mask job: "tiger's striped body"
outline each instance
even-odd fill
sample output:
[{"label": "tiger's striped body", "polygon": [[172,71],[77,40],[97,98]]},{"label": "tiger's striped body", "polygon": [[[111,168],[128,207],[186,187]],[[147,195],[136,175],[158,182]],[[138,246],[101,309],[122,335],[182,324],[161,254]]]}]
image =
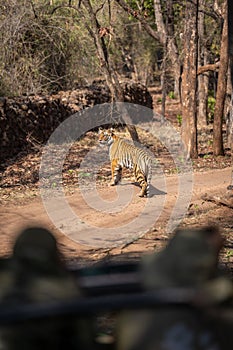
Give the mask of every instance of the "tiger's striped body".
[{"label": "tiger's striped body", "polygon": [[99,130],[99,143],[102,145],[109,145],[109,154],[111,163],[112,179],[111,186],[117,185],[121,179],[122,175],[122,167],[128,168],[133,170],[135,176],[135,180],[140,184],[141,190],[139,195],[140,197],[149,196],[149,186],[152,174],[152,159],[144,150],[133,145],[125,141],[121,138],[115,135],[112,130]]}]

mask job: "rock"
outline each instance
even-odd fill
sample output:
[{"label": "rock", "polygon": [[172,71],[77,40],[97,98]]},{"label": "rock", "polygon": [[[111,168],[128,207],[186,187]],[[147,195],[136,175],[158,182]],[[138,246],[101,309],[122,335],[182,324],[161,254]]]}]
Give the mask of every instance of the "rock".
[{"label": "rock", "polygon": [[[36,143],[43,145],[48,139],[54,130],[67,118],[73,114],[95,105],[112,102],[109,90],[103,82],[99,82],[87,87],[72,91],[61,91],[53,95],[42,96],[36,95],[11,98],[0,98],[0,146],[1,150],[0,157],[1,162],[14,156],[22,150],[30,150],[33,146],[29,139],[36,140]],[[146,87],[139,83],[128,81],[122,82],[125,94],[125,102],[129,102],[145,106],[152,109],[152,98]],[[141,118],[139,110],[139,120]]]}]

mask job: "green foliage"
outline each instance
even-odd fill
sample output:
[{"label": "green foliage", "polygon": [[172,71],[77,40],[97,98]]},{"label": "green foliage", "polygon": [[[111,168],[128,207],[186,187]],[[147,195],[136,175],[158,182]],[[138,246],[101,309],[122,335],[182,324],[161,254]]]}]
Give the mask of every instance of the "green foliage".
[{"label": "green foliage", "polygon": [[216,99],[211,95],[208,96],[207,104],[207,108],[208,112],[207,117],[209,123],[213,122],[214,113],[216,101]]},{"label": "green foliage", "polygon": [[[205,25],[206,35],[204,39],[205,41],[205,45],[208,50],[208,51],[210,62],[215,60],[219,58],[221,41],[221,31],[222,25],[221,26],[221,21],[220,17],[218,22],[214,17],[210,16],[205,16]],[[208,10],[212,8],[213,4],[213,0],[207,0],[206,3],[206,7]]]},{"label": "green foliage", "polygon": [[174,16],[177,18],[181,18],[179,17],[184,16],[184,6],[183,6],[179,3],[174,3],[173,6]]},{"label": "green foliage", "polygon": [[168,94],[169,98],[171,99],[175,99],[175,95],[174,91],[170,91]]},{"label": "green foliage", "polygon": [[179,126],[183,125],[182,124],[182,115],[181,114],[177,114],[176,118]]},{"label": "green foliage", "polygon": [[233,250],[231,249],[229,249],[227,250],[225,255],[226,259],[231,260],[229,259],[233,258]]},{"label": "green foliage", "polygon": [[136,0],[127,0],[126,2],[130,7],[131,9],[135,11],[133,16],[130,13],[129,17],[131,20],[134,19],[138,12],[139,13],[146,18],[152,16],[154,16],[154,0],[145,0],[141,2],[139,2]]},{"label": "green foliage", "polygon": [[214,42],[213,41],[210,47],[211,51],[211,52],[217,56],[220,55],[220,48],[219,44],[218,44]]},{"label": "green foliage", "polygon": [[85,177],[83,178],[88,177],[89,177],[93,174],[86,172],[79,172],[79,176],[81,177]]}]

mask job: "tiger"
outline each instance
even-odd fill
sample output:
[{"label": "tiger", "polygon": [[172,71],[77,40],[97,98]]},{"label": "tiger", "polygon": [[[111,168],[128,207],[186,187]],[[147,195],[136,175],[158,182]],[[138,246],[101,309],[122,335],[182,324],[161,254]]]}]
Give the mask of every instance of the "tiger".
[{"label": "tiger", "polygon": [[114,186],[118,184],[122,177],[122,168],[124,167],[133,170],[135,179],[139,184],[141,188],[139,195],[139,197],[149,197],[149,188],[152,175],[152,157],[144,150],[134,145],[119,137],[115,134],[113,129],[104,130],[100,128],[99,132],[99,136],[98,141],[101,146],[109,145],[109,154],[111,165],[112,181],[110,182],[110,186]]}]

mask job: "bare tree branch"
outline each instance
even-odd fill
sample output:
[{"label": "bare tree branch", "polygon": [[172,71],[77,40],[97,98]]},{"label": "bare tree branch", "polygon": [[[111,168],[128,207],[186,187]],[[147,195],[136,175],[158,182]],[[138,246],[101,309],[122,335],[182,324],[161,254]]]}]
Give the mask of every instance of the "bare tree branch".
[{"label": "bare tree branch", "polygon": [[36,12],[34,4],[32,0],[30,0],[31,5],[34,15],[34,16],[37,20],[38,16]]},{"label": "bare tree branch", "polygon": [[204,73],[208,71],[215,71],[219,68],[220,62],[219,60],[218,62],[217,62],[213,64],[206,64],[208,65],[198,67],[197,74],[199,75]]},{"label": "bare tree branch", "polygon": [[135,18],[139,20],[142,25],[149,35],[160,42],[163,42],[163,39],[161,34],[154,30],[153,29],[148,23],[145,19],[139,12],[134,10],[127,5],[124,0],[115,0],[127,13],[131,15]]},{"label": "bare tree branch", "polygon": [[79,11],[79,8],[76,7],[72,5],[67,4],[69,5],[62,5],[56,6],[56,7],[52,9],[51,14],[52,16],[57,10],[65,8],[69,8],[75,10],[75,11]]},{"label": "bare tree branch", "polygon": [[94,13],[96,16],[98,12],[102,10],[106,2],[106,0],[95,10],[97,11],[94,11]]}]

